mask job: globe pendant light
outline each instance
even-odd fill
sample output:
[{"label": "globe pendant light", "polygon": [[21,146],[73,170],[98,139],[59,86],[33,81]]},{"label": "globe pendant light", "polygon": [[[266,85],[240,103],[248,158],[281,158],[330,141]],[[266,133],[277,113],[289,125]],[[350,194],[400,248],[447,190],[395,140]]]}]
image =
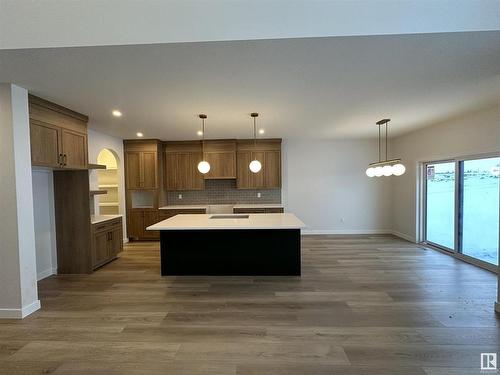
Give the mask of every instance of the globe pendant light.
[{"label": "globe pendant light", "polygon": [[[366,171],[366,176],[371,177],[392,176],[390,175],[400,176],[405,173],[406,167],[401,163],[401,159],[394,159],[388,160],[388,141],[387,143],[388,135],[388,123],[391,119],[382,119],[375,124],[378,126],[378,146],[379,158],[378,162],[370,163]],[[380,127],[385,124],[385,160],[381,160],[381,131]]]},{"label": "globe pendant light", "polygon": [[[250,171],[254,173],[258,173],[261,170],[262,166],[261,162],[256,159],[255,159],[250,162],[249,167]],[[256,149],[256,118],[260,114],[256,113],[251,113],[251,117],[253,118],[253,124],[254,144],[254,149]]]},{"label": "globe pendant light", "polygon": [[208,116],[204,114],[199,114],[199,118],[202,119],[202,154],[203,160],[199,162],[197,167],[199,172],[203,174],[207,174],[210,170],[210,165],[204,158],[205,154],[204,153],[204,148],[205,128],[205,120]]}]

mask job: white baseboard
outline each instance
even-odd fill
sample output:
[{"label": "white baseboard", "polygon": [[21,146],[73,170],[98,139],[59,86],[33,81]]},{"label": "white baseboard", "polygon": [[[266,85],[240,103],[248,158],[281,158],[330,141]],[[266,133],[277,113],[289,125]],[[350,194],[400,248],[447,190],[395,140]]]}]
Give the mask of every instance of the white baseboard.
[{"label": "white baseboard", "polygon": [[39,281],[50,276],[57,274],[57,269],[55,268],[50,268],[48,269],[37,273],[37,281]]},{"label": "white baseboard", "polygon": [[380,234],[392,234],[392,230],[311,230],[305,229],[307,230],[302,230],[301,234],[308,235],[359,235]]},{"label": "white baseboard", "polygon": [[412,236],[406,234],[398,231],[394,231],[393,229],[392,233],[393,235],[401,238],[413,243],[416,243],[416,239]]},{"label": "white baseboard", "polygon": [[35,301],[29,305],[19,309],[0,309],[0,319],[21,319],[31,314],[39,309],[40,309],[41,305],[39,300]]},{"label": "white baseboard", "polygon": [[124,244],[129,242],[129,239],[127,238],[123,238],[123,242]]},{"label": "white baseboard", "polygon": [[306,229],[301,232],[304,235],[367,235],[386,234],[390,234],[401,238],[413,243],[416,243],[416,239],[411,236],[397,231],[387,229],[383,229],[379,230],[380,229],[370,230],[371,229],[363,230],[312,230]]}]

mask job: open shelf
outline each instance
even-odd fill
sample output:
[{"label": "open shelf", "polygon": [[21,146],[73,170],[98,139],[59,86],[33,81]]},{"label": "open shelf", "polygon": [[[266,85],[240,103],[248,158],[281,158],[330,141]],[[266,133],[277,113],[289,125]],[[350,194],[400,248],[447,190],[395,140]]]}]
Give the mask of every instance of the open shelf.
[{"label": "open shelf", "polygon": [[90,190],[90,194],[91,196],[94,195],[102,195],[107,194],[107,191],[105,190]]},{"label": "open shelf", "polygon": [[106,170],[106,165],[96,164],[88,164],[87,167],[89,169],[95,169]]},{"label": "open shelf", "polygon": [[119,206],[119,202],[101,202],[100,201],[99,206]]},{"label": "open shelf", "polygon": [[99,188],[118,188],[118,184],[101,184],[100,183]]}]

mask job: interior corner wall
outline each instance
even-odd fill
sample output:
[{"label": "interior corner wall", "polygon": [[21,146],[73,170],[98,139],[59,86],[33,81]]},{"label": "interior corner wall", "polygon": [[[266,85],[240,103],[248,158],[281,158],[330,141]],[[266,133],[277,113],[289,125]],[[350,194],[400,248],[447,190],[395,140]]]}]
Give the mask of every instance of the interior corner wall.
[{"label": "interior corner wall", "polygon": [[55,228],[54,195],[52,170],[46,169],[40,169],[32,168],[33,199],[34,203],[33,205],[35,232],[37,280],[40,280],[54,274],[57,274],[57,252]]},{"label": "interior corner wall", "polygon": [[369,163],[375,161],[378,155],[378,139],[344,140],[308,140],[286,139],[283,143],[283,174],[283,202],[287,211],[296,214],[306,225],[305,234],[370,234],[391,232],[391,178],[368,178],[365,173]]},{"label": "interior corner wall", "polygon": [[[126,222],[125,187],[124,164],[123,139],[111,136],[89,128],[88,131],[88,153],[89,163],[97,163],[97,159],[100,152],[104,147],[115,152],[118,157],[118,171],[119,185],[118,189],[119,199],[119,212],[123,217],[123,228],[124,242],[127,238]],[[91,189],[98,190],[97,173],[93,172],[90,175],[90,181]],[[90,122],[89,127],[93,126]],[[98,208],[96,205],[96,214]]]},{"label": "interior corner wall", "polygon": [[419,209],[418,196],[419,192],[417,186],[419,177],[418,167],[422,162],[444,160],[457,157],[500,152],[500,104],[492,107],[455,118],[427,127],[412,132],[393,139],[391,145],[395,155],[402,158],[407,169],[405,175],[393,179],[392,225],[394,233],[409,239],[414,242],[418,241],[418,223],[417,214]]}]

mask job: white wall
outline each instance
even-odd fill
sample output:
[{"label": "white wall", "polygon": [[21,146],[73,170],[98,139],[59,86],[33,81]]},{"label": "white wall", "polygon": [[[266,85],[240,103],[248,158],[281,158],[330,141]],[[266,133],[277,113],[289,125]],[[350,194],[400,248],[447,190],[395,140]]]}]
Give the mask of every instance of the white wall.
[{"label": "white wall", "polygon": [[395,155],[402,158],[407,170],[403,177],[393,178],[392,219],[394,233],[402,235],[413,241],[417,241],[417,215],[418,209],[417,190],[417,167],[420,162],[438,160],[462,156],[495,152],[500,152],[500,104],[493,107],[445,121],[441,123],[412,132],[396,138],[391,143]]},{"label": "white wall", "polygon": [[369,162],[377,161],[378,153],[378,140],[338,140],[334,141],[308,140],[286,140],[283,144],[283,199],[287,211],[295,213],[307,226],[305,233],[363,233],[387,233],[391,231],[391,178],[369,178],[364,174]]},{"label": "white wall", "polygon": [[0,213],[0,318],[21,318],[40,308],[37,291],[35,241],[31,169],[30,138],[28,115],[28,96],[26,90],[17,86],[9,84],[0,84]]},{"label": "white wall", "polygon": [[52,171],[48,169],[33,169],[32,173],[33,193],[33,204],[35,231],[37,280],[40,280],[53,274],[57,274],[57,253],[55,227],[54,204],[53,175]]},{"label": "white wall", "polygon": [[[124,242],[127,238],[125,213],[126,215],[125,197],[124,163],[123,143],[122,139],[107,135],[92,129],[88,129],[88,149],[89,163],[97,163],[97,158],[100,151],[104,148],[114,151],[118,158],[118,170],[119,186],[118,190],[119,198],[119,213],[123,215],[123,224]],[[98,189],[97,173],[95,171],[90,174],[90,183],[91,189]],[[97,214],[98,210],[97,203],[99,198],[96,195],[96,204],[95,211]]]}]

